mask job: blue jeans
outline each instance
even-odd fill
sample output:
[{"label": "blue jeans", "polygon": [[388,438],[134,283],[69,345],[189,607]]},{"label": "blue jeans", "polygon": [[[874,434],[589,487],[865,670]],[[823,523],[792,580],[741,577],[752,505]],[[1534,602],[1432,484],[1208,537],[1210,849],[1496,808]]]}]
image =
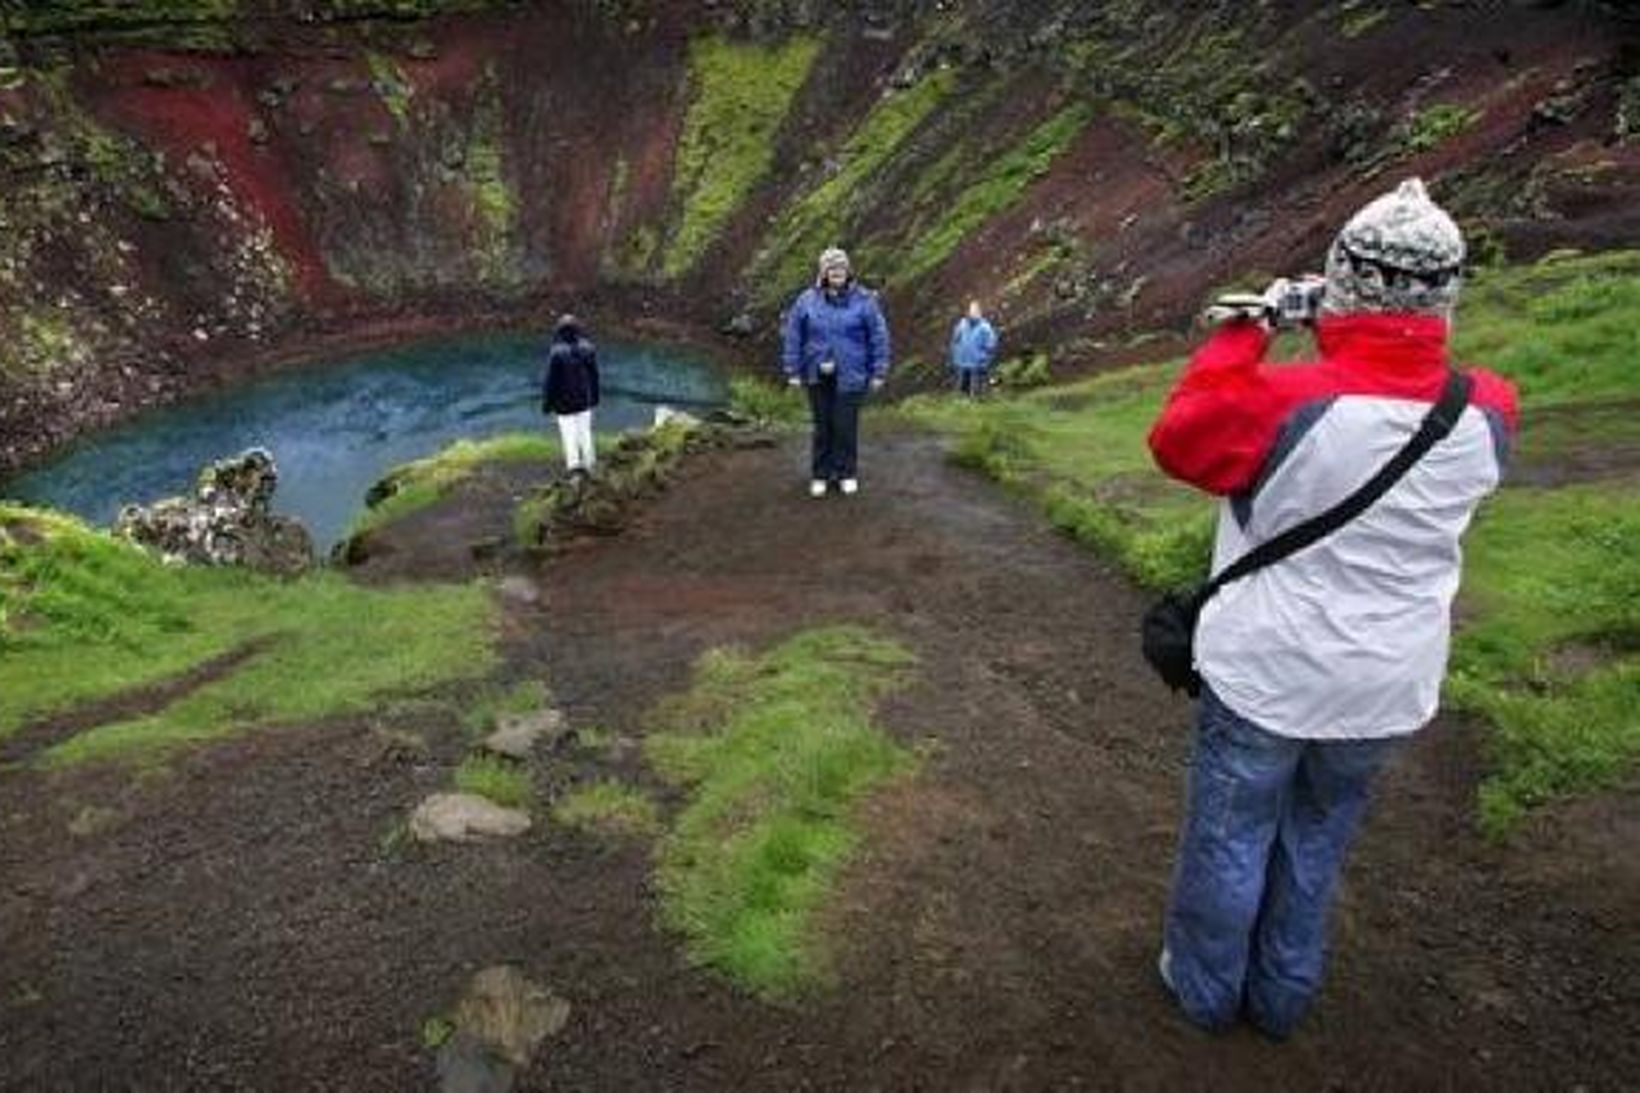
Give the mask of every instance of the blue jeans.
[{"label": "blue jeans", "polygon": [[1190,775],[1188,804],[1164,934],[1171,984],[1182,1010],[1192,1022],[1214,1031],[1229,1027],[1242,1012],[1269,1036],[1286,1037],[1304,1016],[1323,979],[1328,910],[1347,852],[1366,807],[1369,783],[1399,739],[1321,741],[1294,739],[1271,734],[1233,712],[1209,690],[1204,690],[1199,713],[1197,746]]}]

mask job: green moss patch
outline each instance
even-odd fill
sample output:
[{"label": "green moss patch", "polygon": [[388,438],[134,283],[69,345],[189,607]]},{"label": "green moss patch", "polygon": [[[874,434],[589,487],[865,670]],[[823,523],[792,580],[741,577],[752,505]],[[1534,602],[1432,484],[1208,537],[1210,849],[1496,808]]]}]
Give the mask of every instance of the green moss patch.
[{"label": "green moss patch", "polygon": [[894,279],[916,279],[943,263],[970,233],[1014,205],[1034,181],[1042,177],[1092,119],[1092,108],[1081,102],[1064,108],[1044,122],[999,158],[990,161],[982,177],[968,185],[950,202],[943,217],[913,242],[903,262],[892,265]]},{"label": "green moss patch", "polygon": [[956,83],[955,73],[939,71],[909,89],[890,92],[876,104],[835,156],[840,167],[820,184],[785,207],[747,277],[753,285],[768,286],[767,293],[779,293],[803,282],[816,256],[824,247],[836,244],[845,228],[866,204],[881,196],[865,186],[900,150],[910,136],[951,95]]},{"label": "green moss patch", "polygon": [[1457,104],[1437,104],[1416,113],[1405,122],[1399,132],[1403,149],[1409,153],[1417,153],[1434,148],[1469,129],[1480,119],[1482,112]]},{"label": "green moss patch", "polygon": [[710,653],[698,664],[693,688],[657,711],[657,730],[646,739],[646,755],[659,774],[688,792],[688,801],[658,848],[658,872],[665,922],[683,933],[692,959],[715,967],[762,995],[786,997],[825,978],[826,960],[822,940],[813,933],[812,920],[862,836],[851,815],[857,801],[912,765],[912,755],[870,722],[873,702],[902,679],[914,659],[905,647],[860,628],[842,626],[806,631],[759,657],[725,650]]},{"label": "green moss patch", "polygon": [[655,833],[660,825],[658,808],[653,800],[636,788],[614,780],[603,780],[592,784],[578,787],[563,796],[553,805],[552,816],[558,823],[599,834],[622,836],[643,836]]},{"label": "green moss patch", "polygon": [[354,521],[348,537],[360,535],[400,520],[437,502],[486,463],[529,462],[550,462],[558,457],[560,450],[557,441],[544,433],[509,433],[481,440],[460,440],[434,455],[395,468],[372,488],[367,498],[367,506]]},{"label": "green moss patch", "polygon": [[684,123],[676,159],[673,191],[680,208],[676,229],[667,246],[662,266],[667,276],[676,278],[692,267],[740,205],[766,175],[773,162],[775,137],[821,46],[817,39],[800,37],[778,46],[733,42],[718,36],[699,37],[691,44],[689,69],[693,96]]},{"label": "green moss patch", "polygon": [[483,797],[503,807],[527,811],[533,799],[533,789],[527,769],[516,761],[489,755],[476,754],[467,756],[454,772],[453,783],[458,791]]},{"label": "green moss patch", "polygon": [[1497,770],[1481,790],[1482,818],[1492,830],[1504,830],[1526,808],[1565,792],[1610,781],[1640,754],[1640,478],[1627,481],[1558,488],[1506,490],[1486,508],[1466,541],[1467,567],[1464,602],[1467,619],[1455,643],[1448,691],[1457,704],[1484,714],[1495,728],[1490,741]]},{"label": "green moss patch", "polygon": [[808,417],[807,401],[802,392],[793,389],[788,385],[750,376],[735,376],[730,383],[730,403],[732,410],[757,422],[790,425],[806,421]]},{"label": "green moss patch", "polygon": [[139,549],[64,516],[0,505],[0,667],[8,683],[0,692],[0,736],[11,734],[26,722],[158,683],[256,642],[259,652],[151,714],[94,726],[54,745],[42,758],[49,763],[143,755],[262,727],[363,713],[394,696],[424,692],[455,682],[482,678],[495,668],[489,598],[481,587],[434,586],[392,591],[365,590],[327,572],[285,582],[237,569],[167,567]]}]

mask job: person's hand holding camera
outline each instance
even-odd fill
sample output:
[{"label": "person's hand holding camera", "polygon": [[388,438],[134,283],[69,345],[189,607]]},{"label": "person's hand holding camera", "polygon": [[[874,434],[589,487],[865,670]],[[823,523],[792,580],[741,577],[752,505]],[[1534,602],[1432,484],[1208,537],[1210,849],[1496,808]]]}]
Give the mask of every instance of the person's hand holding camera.
[{"label": "person's hand holding camera", "polygon": [[1235,321],[1255,322],[1268,329],[1284,329],[1313,324],[1318,314],[1325,285],[1324,279],[1313,274],[1294,279],[1277,278],[1261,293],[1236,292],[1221,294],[1204,311],[1203,320],[1206,325],[1213,326]]},{"label": "person's hand holding camera", "polygon": [[1244,292],[1220,294],[1204,311],[1201,319],[1204,324],[1211,327],[1238,321],[1266,324],[1268,311],[1264,295]]}]

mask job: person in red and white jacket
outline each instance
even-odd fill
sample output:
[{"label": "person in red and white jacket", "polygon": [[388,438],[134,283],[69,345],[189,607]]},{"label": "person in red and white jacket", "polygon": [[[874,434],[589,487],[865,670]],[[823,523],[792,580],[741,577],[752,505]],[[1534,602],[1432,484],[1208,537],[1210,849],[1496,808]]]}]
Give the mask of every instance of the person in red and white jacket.
[{"label": "person in red and white jacket", "polygon": [[[1292,1032],[1321,984],[1330,896],[1365,806],[1368,783],[1396,742],[1425,725],[1435,713],[1449,650],[1450,606],[1461,576],[1461,538],[1479,502],[1499,485],[1518,416],[1512,384],[1480,368],[1465,368],[1472,381],[1471,401],[1454,429],[1369,509],[1319,542],[1224,587],[1203,607],[1195,637],[1196,668],[1204,682],[1190,795],[1160,963],[1161,975],[1190,1020],[1216,1030],[1243,1016],[1277,1039]],[[1442,391],[1450,368],[1448,344],[1464,252],[1460,230],[1414,178],[1357,212],[1331,244],[1315,334],[1320,359],[1290,366],[1264,360],[1271,335],[1266,322],[1230,307],[1208,313],[1223,320],[1186,368],[1149,435],[1153,456],[1166,473],[1223,498],[1213,562],[1215,573],[1261,542],[1333,506],[1364,483],[1403,446]]]}]

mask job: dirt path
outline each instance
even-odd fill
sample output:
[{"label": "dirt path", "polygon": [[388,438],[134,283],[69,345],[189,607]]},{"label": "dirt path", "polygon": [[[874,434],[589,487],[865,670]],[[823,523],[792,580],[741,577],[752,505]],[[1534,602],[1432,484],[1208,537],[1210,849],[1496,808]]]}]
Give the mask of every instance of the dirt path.
[{"label": "dirt path", "polygon": [[[0,1089],[418,1089],[432,1080],[418,1030],[480,965],[512,959],[573,1002],[570,1024],[522,1086],[534,1090],[1025,1090],[1073,1088],[1139,1090],[1620,1090],[1640,1068],[1640,814],[1635,787],[1555,811],[1506,848],[1480,843],[1468,825],[1476,771],[1471,730],[1447,722],[1422,735],[1388,776],[1339,905],[1334,973],[1314,1021],[1284,1047],[1242,1033],[1208,1039],[1172,1014],[1151,968],[1171,860],[1190,710],[1150,681],[1132,645],[1141,596],[1104,563],[1054,535],[1028,510],[942,461],[936,442],[912,435],[869,438],[864,491],[851,501],[802,498],[798,446],[706,456],[624,536],[558,557],[540,576],[545,609],[508,608],[511,670],[544,674],[574,721],[636,736],[653,701],[686,683],[693,658],[725,641],[762,646],[818,622],[863,622],[905,639],[922,659],[916,683],[887,700],[881,718],[894,732],[931,750],[920,776],[868,806],[869,844],[826,923],[838,957],[839,989],[802,1007],[766,1007],[682,962],[676,942],[654,929],[646,846],[600,842],[543,823],[520,843],[383,857],[377,841],[423,794],[443,784],[461,748],[460,731],[434,714],[265,735],[194,756],[160,784],[95,773],[7,775],[0,810]],[[67,822],[91,803],[119,817],[94,835],[70,835]],[[561,759],[538,771],[544,793],[587,771]],[[399,747],[381,728],[421,730],[427,751]],[[640,778],[640,762],[628,752],[615,772]]]}]

